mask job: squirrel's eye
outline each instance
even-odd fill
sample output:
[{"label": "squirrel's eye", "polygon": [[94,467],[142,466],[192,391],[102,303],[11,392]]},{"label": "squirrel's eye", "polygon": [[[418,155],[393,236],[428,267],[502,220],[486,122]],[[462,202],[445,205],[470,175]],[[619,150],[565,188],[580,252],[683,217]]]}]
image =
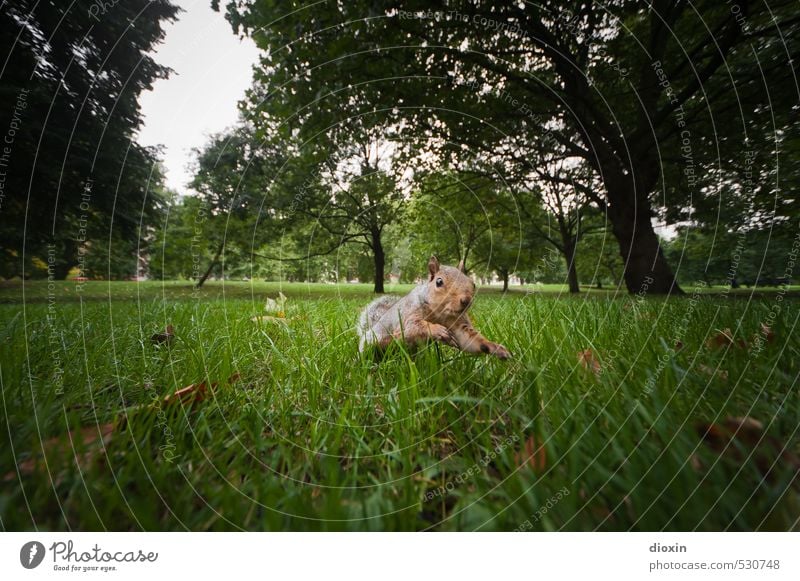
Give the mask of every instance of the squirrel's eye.
[{"label": "squirrel's eye", "polygon": [[444,283],[442,278],[437,278],[436,281],[436,286],[438,287],[442,287]]}]

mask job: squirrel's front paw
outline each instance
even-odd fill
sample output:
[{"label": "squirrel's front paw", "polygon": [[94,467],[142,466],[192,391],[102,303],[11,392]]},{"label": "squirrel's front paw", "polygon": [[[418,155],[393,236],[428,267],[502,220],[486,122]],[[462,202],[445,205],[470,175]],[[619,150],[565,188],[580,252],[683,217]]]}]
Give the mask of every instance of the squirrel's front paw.
[{"label": "squirrel's front paw", "polygon": [[455,347],[457,344],[456,340],[447,327],[439,324],[430,324],[428,328],[429,333],[429,337],[433,340],[441,342]]},{"label": "squirrel's front paw", "polygon": [[492,354],[499,358],[499,359],[504,360],[511,358],[511,353],[504,346],[500,344],[495,344],[492,350]]}]

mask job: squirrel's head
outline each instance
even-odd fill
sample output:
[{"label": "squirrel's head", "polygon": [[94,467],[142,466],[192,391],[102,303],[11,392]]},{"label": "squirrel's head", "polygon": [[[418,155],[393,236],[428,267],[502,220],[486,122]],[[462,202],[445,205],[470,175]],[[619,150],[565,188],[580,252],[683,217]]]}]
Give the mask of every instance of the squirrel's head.
[{"label": "squirrel's head", "polygon": [[475,292],[475,284],[465,273],[463,261],[456,267],[445,266],[441,265],[435,256],[431,256],[428,265],[429,274],[427,299],[429,307],[436,317],[444,319],[456,318],[467,311],[472,302]]}]

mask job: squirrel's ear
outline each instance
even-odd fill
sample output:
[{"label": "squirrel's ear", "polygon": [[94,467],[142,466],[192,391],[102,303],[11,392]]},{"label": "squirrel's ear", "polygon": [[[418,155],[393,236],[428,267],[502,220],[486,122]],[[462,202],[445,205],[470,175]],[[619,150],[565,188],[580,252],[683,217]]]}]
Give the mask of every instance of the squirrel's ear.
[{"label": "squirrel's ear", "polygon": [[432,255],[429,260],[428,264],[428,268],[430,276],[431,281],[440,268],[440,264],[436,256]]},{"label": "squirrel's ear", "polygon": [[465,265],[463,260],[461,260],[458,265],[458,270],[462,272],[462,273],[466,273]]}]

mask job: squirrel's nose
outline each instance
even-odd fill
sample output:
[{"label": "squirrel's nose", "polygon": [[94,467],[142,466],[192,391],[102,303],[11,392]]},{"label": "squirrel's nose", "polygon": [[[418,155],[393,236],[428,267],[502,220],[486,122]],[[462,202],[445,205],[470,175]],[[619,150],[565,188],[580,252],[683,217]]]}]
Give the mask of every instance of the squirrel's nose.
[{"label": "squirrel's nose", "polygon": [[472,300],[470,296],[465,296],[460,299],[461,304],[462,308],[466,308],[470,305],[471,301]]}]

